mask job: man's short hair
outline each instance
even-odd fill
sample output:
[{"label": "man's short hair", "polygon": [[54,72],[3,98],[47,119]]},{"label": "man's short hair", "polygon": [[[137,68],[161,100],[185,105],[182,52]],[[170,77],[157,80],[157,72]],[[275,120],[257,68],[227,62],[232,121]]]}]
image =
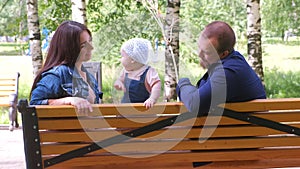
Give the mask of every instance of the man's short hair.
[{"label": "man's short hair", "polygon": [[236,43],[236,39],[235,34],[232,28],[226,23],[222,21],[216,21],[212,22],[206,26],[202,33],[202,36],[204,36],[209,39],[214,38],[216,38],[218,43],[217,49],[216,49],[218,53],[221,53],[227,50],[230,52],[232,52],[235,44]]}]

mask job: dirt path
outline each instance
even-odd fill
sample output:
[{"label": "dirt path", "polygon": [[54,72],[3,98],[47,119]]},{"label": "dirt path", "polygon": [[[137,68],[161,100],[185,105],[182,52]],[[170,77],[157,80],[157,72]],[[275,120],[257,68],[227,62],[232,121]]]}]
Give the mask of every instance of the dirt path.
[{"label": "dirt path", "polygon": [[12,132],[11,133],[5,125],[5,127],[1,126],[0,129],[0,138],[1,136],[0,143],[0,169],[25,169],[25,159],[23,141],[23,136],[22,129],[16,129]]}]

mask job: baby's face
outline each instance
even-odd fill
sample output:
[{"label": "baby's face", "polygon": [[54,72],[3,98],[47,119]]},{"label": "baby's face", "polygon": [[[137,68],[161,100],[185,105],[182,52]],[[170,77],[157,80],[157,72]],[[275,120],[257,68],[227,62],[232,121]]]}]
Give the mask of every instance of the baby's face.
[{"label": "baby's face", "polygon": [[130,57],[128,56],[126,52],[122,50],[121,53],[121,62],[123,66],[126,70],[130,70],[132,66],[134,60]]}]

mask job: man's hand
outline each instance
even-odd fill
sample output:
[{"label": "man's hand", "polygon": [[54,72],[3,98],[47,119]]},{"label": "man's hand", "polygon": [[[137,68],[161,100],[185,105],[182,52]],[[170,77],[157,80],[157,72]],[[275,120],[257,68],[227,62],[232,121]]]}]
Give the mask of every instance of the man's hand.
[{"label": "man's hand", "polygon": [[187,85],[191,85],[191,83],[189,79],[190,78],[181,78],[178,82],[177,86],[176,87],[176,92],[180,100],[181,100],[180,92],[180,88],[183,86]]}]

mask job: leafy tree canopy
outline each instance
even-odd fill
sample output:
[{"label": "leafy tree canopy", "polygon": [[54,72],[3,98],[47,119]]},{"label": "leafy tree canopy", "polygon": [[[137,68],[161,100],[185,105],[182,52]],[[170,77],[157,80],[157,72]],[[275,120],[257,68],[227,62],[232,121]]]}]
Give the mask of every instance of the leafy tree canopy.
[{"label": "leafy tree canopy", "polygon": [[264,34],[264,36],[282,36],[284,32],[285,31],[290,29],[295,33],[299,35],[300,35],[300,20],[299,16],[300,12],[300,0],[275,0],[277,1],[269,0],[262,0],[261,4],[262,18],[262,30]]}]

